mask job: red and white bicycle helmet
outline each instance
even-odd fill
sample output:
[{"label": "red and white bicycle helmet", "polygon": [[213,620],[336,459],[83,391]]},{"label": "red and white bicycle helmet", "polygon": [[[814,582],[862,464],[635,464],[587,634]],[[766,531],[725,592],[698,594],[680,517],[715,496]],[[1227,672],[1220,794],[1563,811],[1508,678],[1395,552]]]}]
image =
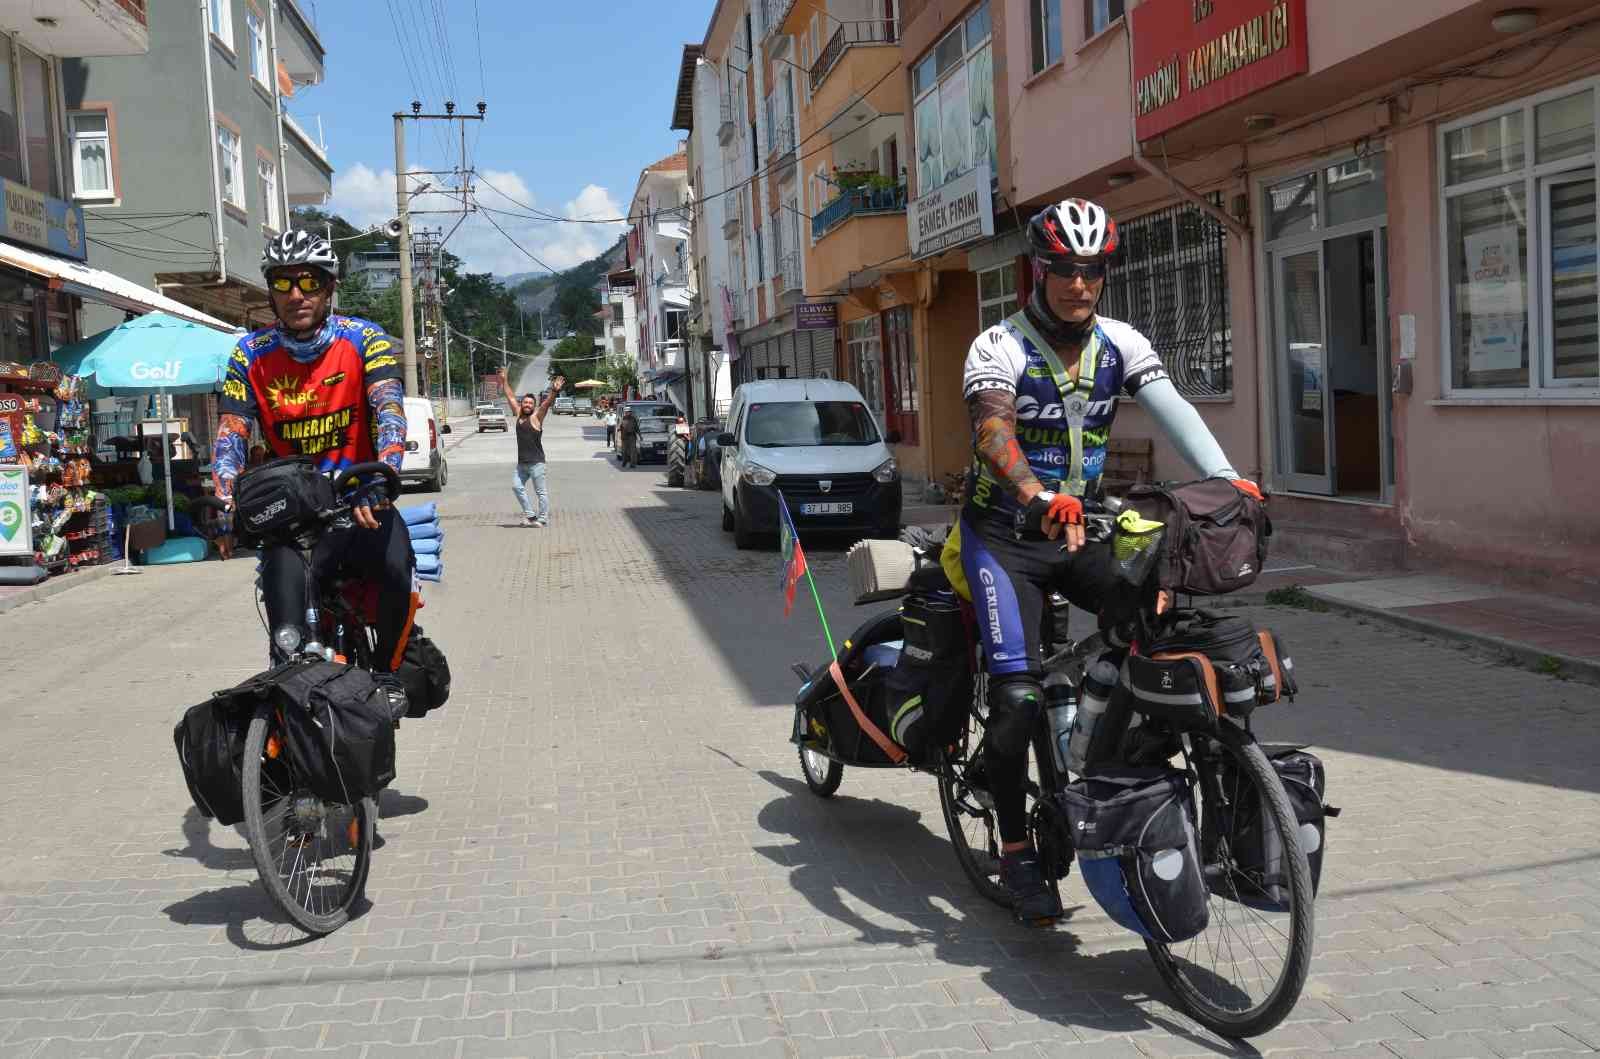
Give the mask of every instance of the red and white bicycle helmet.
[{"label": "red and white bicycle helmet", "polygon": [[1046,262],[1065,257],[1094,258],[1114,254],[1119,242],[1116,224],[1102,206],[1084,199],[1071,198],[1044,208],[1031,219],[1028,226],[1028,242],[1034,259]]}]

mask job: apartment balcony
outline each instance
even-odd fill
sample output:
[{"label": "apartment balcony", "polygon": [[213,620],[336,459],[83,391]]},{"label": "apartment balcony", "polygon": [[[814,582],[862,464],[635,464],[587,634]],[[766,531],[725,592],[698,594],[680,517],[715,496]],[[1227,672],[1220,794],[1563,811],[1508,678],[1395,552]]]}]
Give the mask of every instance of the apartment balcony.
[{"label": "apartment balcony", "polygon": [[737,129],[734,106],[731,99],[724,97],[719,100],[719,123],[717,133],[719,145],[725,147],[731,143],[735,135]]},{"label": "apartment balcony", "polygon": [[900,186],[881,189],[857,188],[848,190],[828,204],[812,219],[814,242],[807,257],[805,281],[807,289],[814,295],[838,291],[849,285],[871,284],[879,277],[879,263],[894,261],[908,252],[908,235],[906,219],[906,187]]},{"label": "apartment balcony", "polygon": [[732,308],[731,317],[731,323],[736,327],[746,326],[751,321],[749,292],[745,290],[730,291],[730,299]]},{"label": "apartment balcony", "polygon": [[321,146],[291,117],[285,112],[283,122],[287,152],[285,179],[289,202],[294,206],[323,205],[331,197],[333,166]]},{"label": "apartment balcony", "polygon": [[41,55],[65,58],[142,55],[148,53],[150,44],[146,0],[53,0],[45,4],[37,0],[0,0],[0,24],[13,31],[23,44]]},{"label": "apartment balcony", "polygon": [[278,0],[277,34],[279,58],[291,81],[299,86],[314,85],[323,82],[325,70],[325,50],[315,27],[297,0]]},{"label": "apartment balcony", "polygon": [[775,278],[775,287],[781,293],[803,290],[803,272],[801,251],[796,249],[784,252],[779,256],[778,263],[779,274]]},{"label": "apartment balcony", "polygon": [[769,141],[768,169],[782,175],[795,165],[796,137],[795,120],[793,116],[783,116],[772,120]]},{"label": "apartment balcony", "polygon": [[722,228],[725,239],[733,240],[738,238],[742,225],[742,206],[737,197],[731,196],[724,196],[724,218]]},{"label": "apartment balcony", "polygon": [[808,71],[812,91],[816,92],[852,50],[861,47],[897,46],[900,36],[897,16],[879,19],[846,21],[840,23]]},{"label": "apartment balcony", "polygon": [[820,240],[831,232],[847,223],[853,217],[878,214],[904,215],[907,207],[907,189],[904,184],[891,187],[877,188],[865,186],[847,189],[823,207],[812,219],[812,235],[814,240]]},{"label": "apartment balcony", "polygon": [[764,16],[763,23],[764,27],[763,40],[768,40],[777,35],[782,26],[785,19],[795,5],[795,0],[762,0]]}]

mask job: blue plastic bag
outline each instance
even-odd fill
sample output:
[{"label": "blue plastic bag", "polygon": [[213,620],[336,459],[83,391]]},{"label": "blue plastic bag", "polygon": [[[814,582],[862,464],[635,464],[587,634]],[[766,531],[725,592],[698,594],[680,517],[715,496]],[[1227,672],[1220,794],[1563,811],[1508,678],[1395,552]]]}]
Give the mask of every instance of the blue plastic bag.
[{"label": "blue plastic bag", "polygon": [[413,542],[426,539],[442,538],[443,534],[441,525],[436,521],[407,525],[408,533]]},{"label": "blue plastic bag", "polygon": [[402,518],[408,525],[412,525],[437,521],[438,516],[436,503],[431,501],[423,504],[397,508]]}]

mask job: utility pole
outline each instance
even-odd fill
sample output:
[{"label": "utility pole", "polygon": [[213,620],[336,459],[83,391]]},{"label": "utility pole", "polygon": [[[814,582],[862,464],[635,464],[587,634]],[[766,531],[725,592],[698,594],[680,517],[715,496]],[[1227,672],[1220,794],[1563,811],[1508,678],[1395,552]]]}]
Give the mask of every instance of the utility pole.
[{"label": "utility pole", "polygon": [[[484,120],[487,105],[481,100],[476,105],[477,114],[456,114],[454,101],[445,101],[445,114],[423,114],[421,101],[412,100],[410,113],[396,112],[392,115],[394,124],[396,186],[399,233],[400,270],[404,347],[402,359],[403,380],[407,393],[418,393],[417,358],[416,354],[417,330],[413,317],[415,306],[412,274],[409,193],[406,185],[408,174],[405,161],[405,121],[439,120],[448,121]],[[467,174],[465,151],[465,127],[463,123],[461,140],[462,150],[461,176],[462,213],[468,209],[469,182]]]}]

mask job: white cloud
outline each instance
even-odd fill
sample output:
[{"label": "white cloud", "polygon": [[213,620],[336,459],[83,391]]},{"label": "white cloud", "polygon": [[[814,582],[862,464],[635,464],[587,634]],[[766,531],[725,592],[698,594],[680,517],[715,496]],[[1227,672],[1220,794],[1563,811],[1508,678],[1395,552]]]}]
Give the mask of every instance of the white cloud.
[{"label": "white cloud", "polygon": [[[451,237],[445,248],[463,260],[468,271],[508,274],[543,270],[509,240],[514,240],[550,267],[559,271],[579,264],[608,249],[627,225],[619,223],[560,223],[506,215],[528,213],[523,206],[573,219],[605,219],[621,217],[625,211],[604,187],[588,184],[558,209],[541,205],[520,175],[513,171],[484,170],[479,176],[476,200],[482,206],[499,212],[470,214]],[[394,168],[378,171],[359,163],[336,174],[330,208],[358,227],[382,224],[396,215],[396,184]],[[408,176],[412,211],[457,210],[461,199],[432,189],[427,183],[438,178],[412,171]],[[413,228],[454,228],[460,214],[416,212],[412,219]]]}]

